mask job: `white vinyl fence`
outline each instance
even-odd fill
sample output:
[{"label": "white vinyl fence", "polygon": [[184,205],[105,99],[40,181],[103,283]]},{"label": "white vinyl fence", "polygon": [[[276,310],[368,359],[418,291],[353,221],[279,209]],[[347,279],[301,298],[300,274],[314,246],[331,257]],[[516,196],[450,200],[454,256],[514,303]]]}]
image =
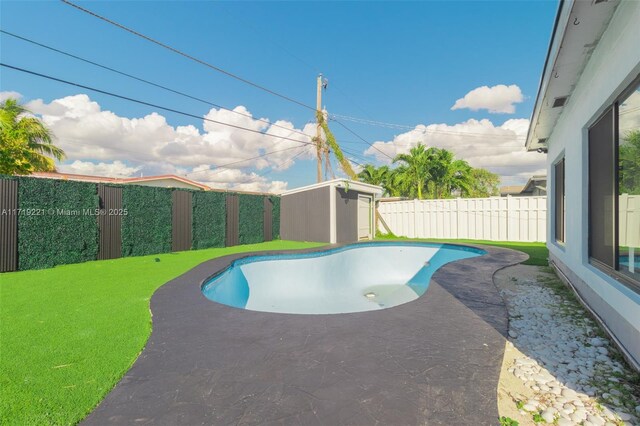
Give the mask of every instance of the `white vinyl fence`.
[{"label": "white vinyl fence", "polygon": [[619,198],[619,207],[620,239],[619,244],[622,246],[632,247],[636,248],[640,247],[640,195],[634,195],[622,194]]},{"label": "white vinyl fence", "polygon": [[[503,241],[538,242],[546,242],[546,227],[547,201],[546,197],[509,197],[500,197],[463,199],[384,201],[379,202],[379,214],[395,235],[413,238],[455,239],[469,239]],[[377,227],[384,233],[384,226]]]}]

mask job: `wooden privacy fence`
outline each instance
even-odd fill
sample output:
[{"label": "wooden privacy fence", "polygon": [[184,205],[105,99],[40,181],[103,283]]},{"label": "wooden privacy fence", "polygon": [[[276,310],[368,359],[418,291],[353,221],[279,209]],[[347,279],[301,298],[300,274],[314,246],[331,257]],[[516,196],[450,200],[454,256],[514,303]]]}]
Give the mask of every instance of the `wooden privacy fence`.
[{"label": "wooden privacy fence", "polygon": [[395,235],[413,238],[451,239],[469,239],[503,241],[542,242],[546,241],[547,202],[545,197],[509,197],[427,200],[383,201],[379,202],[379,214]]},{"label": "wooden privacy fence", "polygon": [[44,268],[62,264],[143,255],[262,242],[279,238],[279,197],[260,194],[199,191],[131,185],[118,185],[25,177],[0,177],[0,272]]}]

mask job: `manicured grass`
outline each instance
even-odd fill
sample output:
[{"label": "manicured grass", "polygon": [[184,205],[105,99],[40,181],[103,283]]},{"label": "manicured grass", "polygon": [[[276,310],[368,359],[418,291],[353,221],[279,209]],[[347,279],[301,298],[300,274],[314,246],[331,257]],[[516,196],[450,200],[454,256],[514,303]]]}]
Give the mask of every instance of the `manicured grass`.
[{"label": "manicured grass", "polygon": [[49,424],[75,424],[87,415],[113,387],[135,360],[143,348],[151,332],[150,297],[157,288],[205,260],[233,253],[261,250],[296,249],[318,246],[323,244],[276,241],[267,243],[111,260],[61,266],[50,269],[0,274],[0,425]]},{"label": "manicured grass", "polygon": [[521,251],[529,255],[529,259],[522,263],[526,265],[548,266],[548,250],[545,243],[509,242],[503,242],[480,240],[454,240],[432,239],[411,239],[403,237],[387,237],[383,236],[378,239],[391,240],[409,240],[433,242],[446,243],[455,243],[464,244],[464,243],[488,245],[502,247]]}]

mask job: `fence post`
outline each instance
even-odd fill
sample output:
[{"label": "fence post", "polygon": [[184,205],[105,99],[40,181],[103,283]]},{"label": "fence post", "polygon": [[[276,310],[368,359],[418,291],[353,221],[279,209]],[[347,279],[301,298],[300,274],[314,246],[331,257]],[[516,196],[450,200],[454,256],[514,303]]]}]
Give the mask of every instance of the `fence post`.
[{"label": "fence post", "polygon": [[414,198],[413,203],[413,229],[413,238],[418,238],[417,231],[417,221],[418,211],[417,206],[418,200]]},{"label": "fence post", "polygon": [[507,220],[506,239],[507,241],[511,241],[511,231],[510,233],[511,223],[512,211],[511,211],[513,204],[511,195],[507,195]]},{"label": "fence post", "polygon": [[0,272],[16,271],[18,267],[18,214],[18,180],[12,179],[0,179]]}]

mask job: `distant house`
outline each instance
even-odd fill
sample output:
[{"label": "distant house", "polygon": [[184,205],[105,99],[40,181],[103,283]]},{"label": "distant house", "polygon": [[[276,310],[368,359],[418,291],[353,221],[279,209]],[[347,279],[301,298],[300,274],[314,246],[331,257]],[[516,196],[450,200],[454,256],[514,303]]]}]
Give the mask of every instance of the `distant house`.
[{"label": "distant house", "polygon": [[499,188],[500,192],[500,196],[504,197],[507,196],[519,196],[522,191],[525,187],[522,185],[510,185],[508,186],[503,186]]},{"label": "distant house", "polygon": [[547,178],[546,176],[532,176],[524,186],[522,185],[504,186],[500,187],[500,196],[546,196],[547,192],[546,188]]},{"label": "distant house", "polygon": [[547,152],[547,173],[549,181],[547,246],[550,252],[550,262],[573,288],[612,335],[628,358],[638,367],[640,363],[640,159],[640,2],[619,0],[571,1],[565,0],[560,3],[526,142],[527,150]]},{"label": "distant house", "polygon": [[199,190],[210,190],[211,188],[203,184],[175,175],[163,175],[143,177],[125,178],[117,178],[76,174],[53,172],[37,172],[30,175],[31,177],[65,180],[80,181],[100,183],[129,184],[170,188],[177,188]]},{"label": "distant house", "polygon": [[528,181],[518,196],[547,196],[547,190],[546,186],[547,182],[547,176],[532,176]]}]

